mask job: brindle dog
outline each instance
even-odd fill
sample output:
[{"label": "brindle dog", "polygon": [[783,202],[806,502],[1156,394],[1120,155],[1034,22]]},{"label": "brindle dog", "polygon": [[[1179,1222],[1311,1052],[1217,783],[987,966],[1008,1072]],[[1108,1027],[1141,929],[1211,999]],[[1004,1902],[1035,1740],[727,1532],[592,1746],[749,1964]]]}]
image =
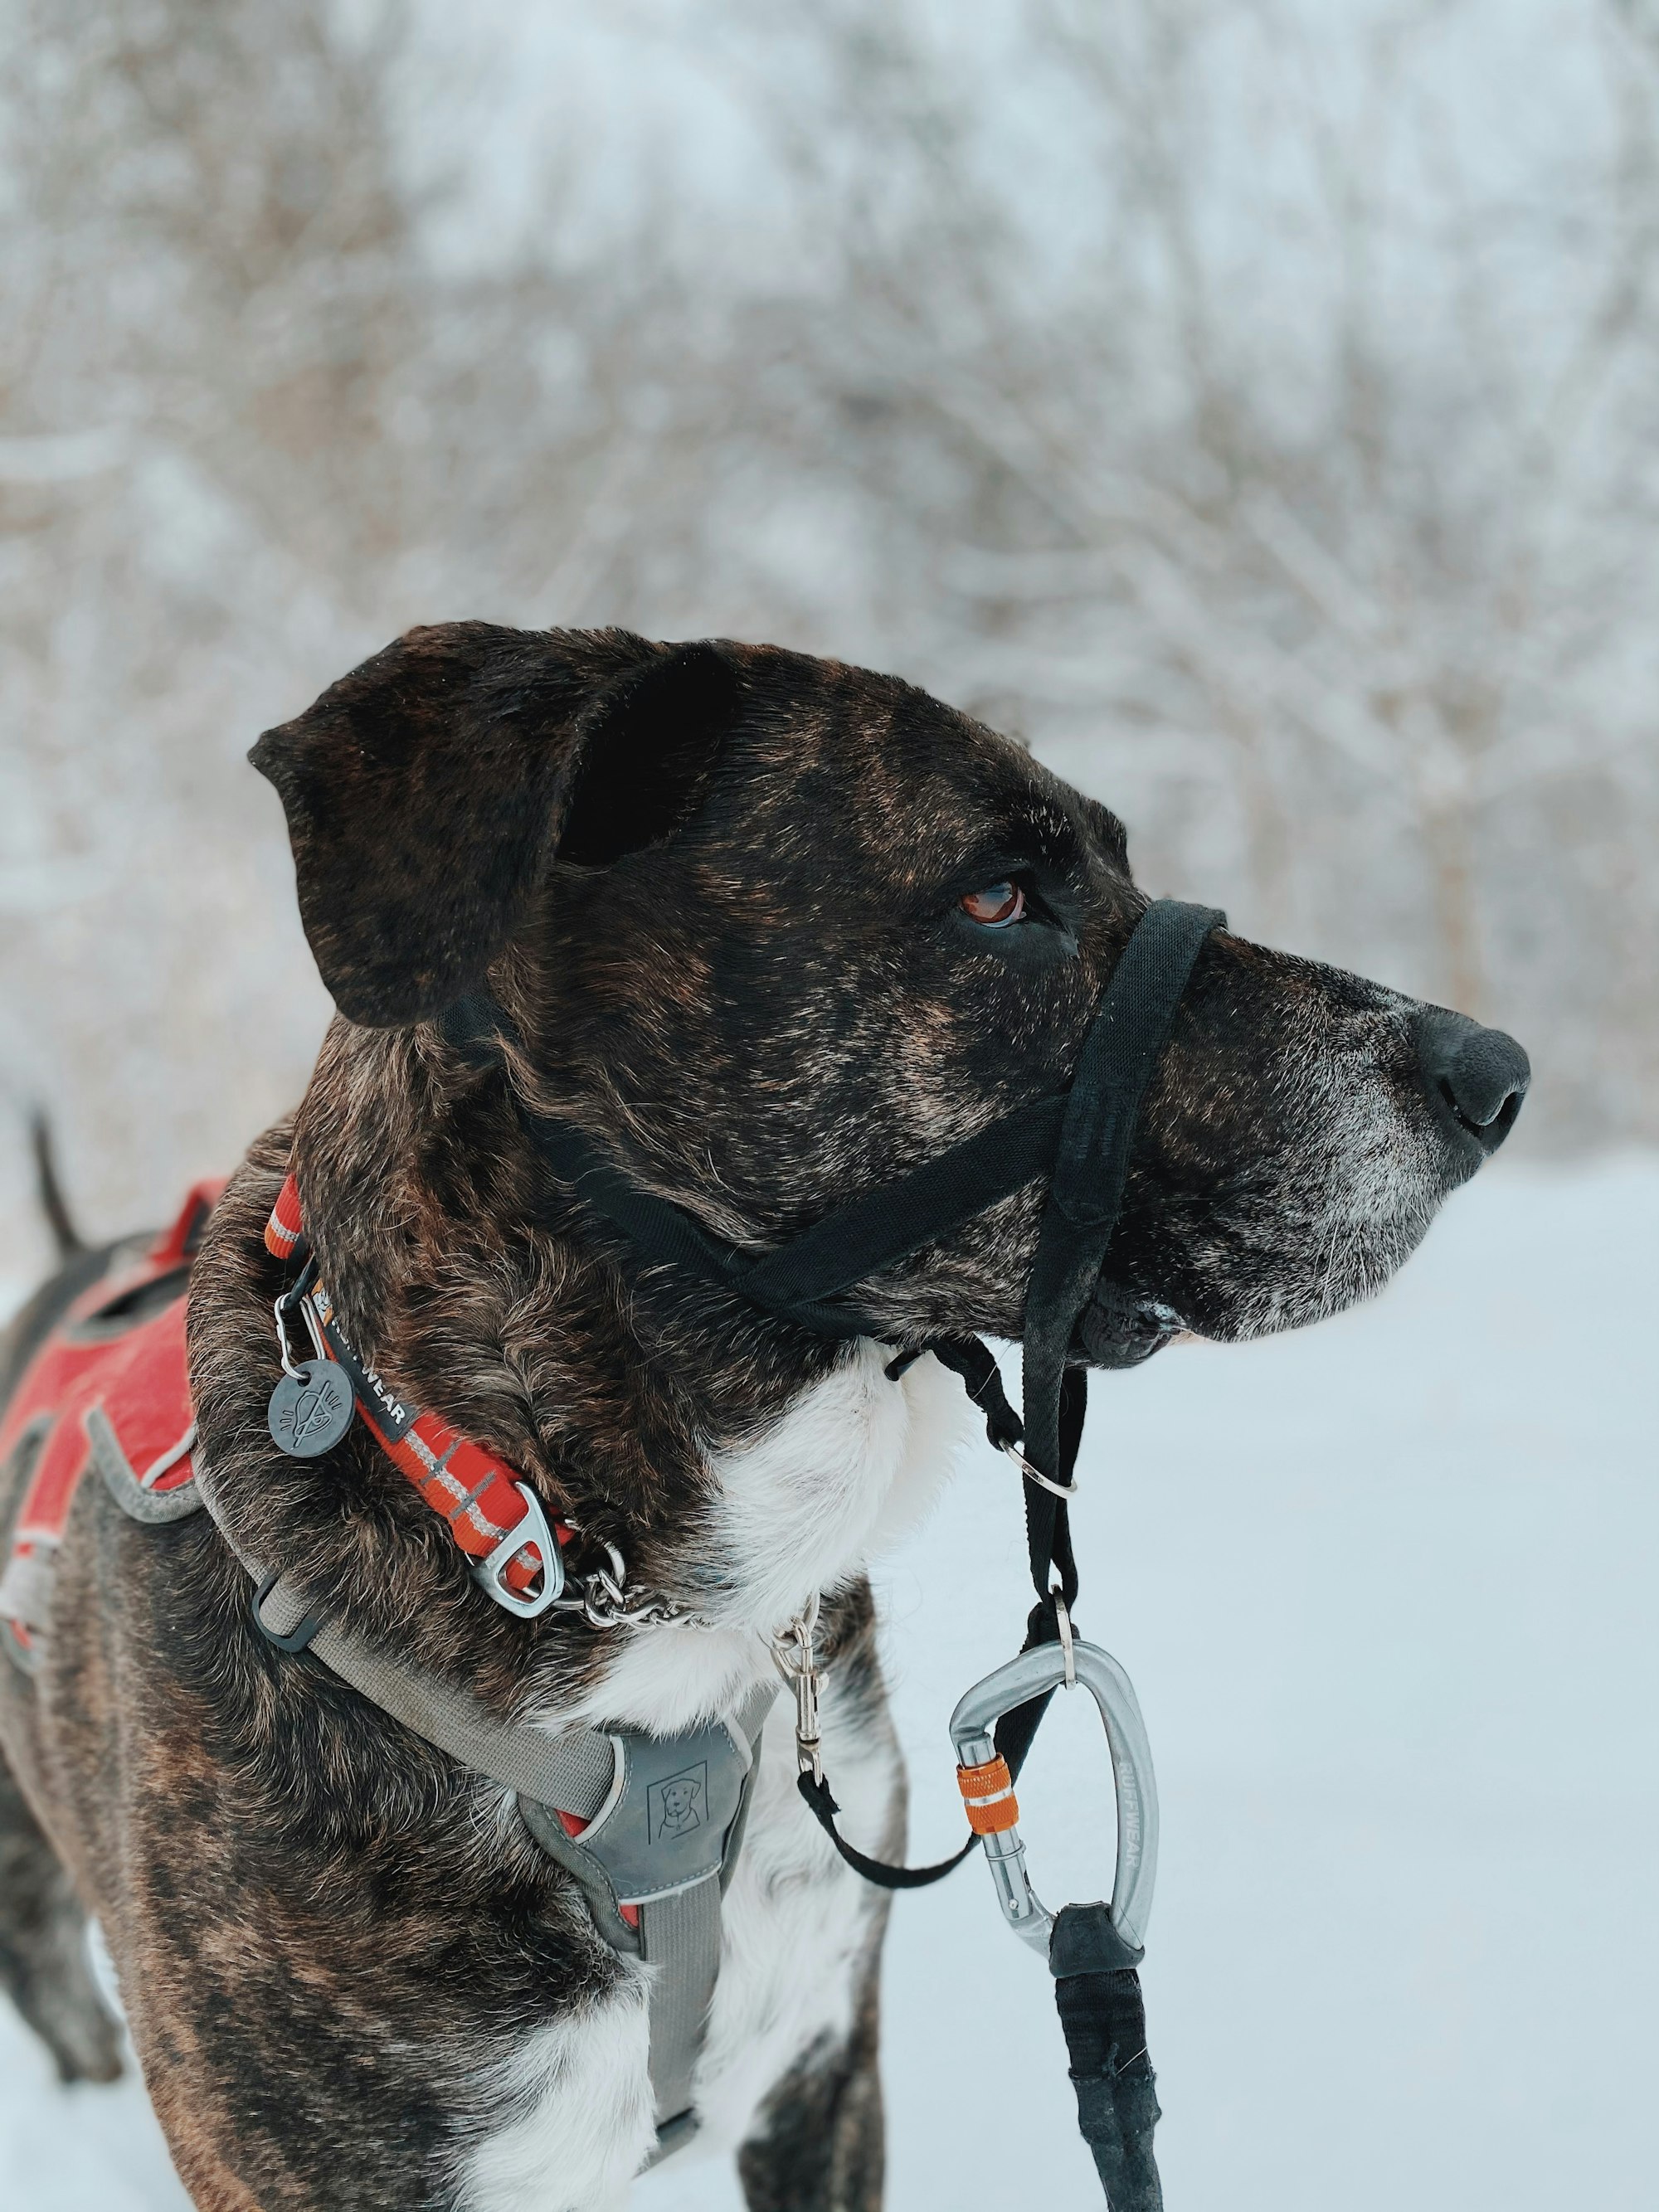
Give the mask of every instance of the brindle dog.
[{"label": "brindle dog", "polygon": [[[298,1113],[255,1142],[211,1220],[190,1291],[190,1345],[202,1474],[229,1528],[348,1628],[507,1714],[674,1729],[730,1706],[770,1668],[765,1637],[826,1592],[825,1759],[856,1841],[891,1856],[903,1849],[903,1785],[875,1656],[865,1559],[927,1501],[964,1425],[959,1387],[928,1358],[890,1382],[891,1347],[976,1331],[1018,1339],[1043,1194],[1030,1187],[866,1288],[882,1342],[831,1343],[633,1254],[608,1224],[549,1181],[508,1088],[599,1138],[635,1182],[755,1252],[1064,1081],[1139,910],[1120,822],[1000,736],[898,681],[776,649],[460,624],[411,631],[254,748],[286,807],[308,939],[339,1009]],[[202,2208],[584,2212],[619,2205],[651,2140],[642,1971],[598,1940],[579,1891],[535,1844],[498,1787],[457,1767],[306,1656],[277,1652],[250,1624],[248,1579],[207,1516],[140,1528],[87,1481],[65,1534],[51,1632],[32,1678],[0,1666],[0,1970],[69,2078],[114,2073],[117,2045],[81,1960],[84,1911],[106,1933],[139,2062],[186,2186]],[[1103,1291],[1084,1332],[1096,1364],[1125,1364],[1183,1331],[1231,1340],[1317,1319],[1376,1289],[1510,1125],[1526,1081],[1518,1047],[1389,990],[1223,933],[1203,950],[1148,1100]],[[726,1919],[725,1960],[696,2091],[706,2139],[732,2144],[753,2212],[872,2212],[883,2185],[875,1990],[883,1904],[836,1860],[795,1794],[787,1715],[777,1708]],[[345,1328],[397,1388],[520,1468],[550,1508],[715,1625],[599,1629],[558,1612],[526,1624],[490,1605],[439,1525],[360,1425],[321,1460],[286,1459],[268,1439],[264,1406],[278,1371],[270,1304],[286,1280],[260,1230],[289,1162]],[[460,995],[488,988],[523,1040],[504,1070],[467,1064],[435,1019]]]}]

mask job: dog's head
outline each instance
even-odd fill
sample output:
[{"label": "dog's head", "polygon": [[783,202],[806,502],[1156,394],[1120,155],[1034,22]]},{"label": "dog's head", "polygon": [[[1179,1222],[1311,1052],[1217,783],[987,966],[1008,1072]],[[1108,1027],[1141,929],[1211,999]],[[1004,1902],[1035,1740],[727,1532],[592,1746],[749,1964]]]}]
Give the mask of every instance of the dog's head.
[{"label": "dog's head", "polygon": [[[897,680],[769,647],[652,645],[624,633],[525,633],[467,623],[412,631],[258,742],[252,758],[282,794],[295,847],[301,915],[324,979],[349,1021],[379,1029],[431,1022],[458,998],[488,988],[508,1007],[525,1042],[517,1079],[608,1146],[632,1178],[743,1247],[759,1251],[1068,1080],[1104,986],[1142,908],[1119,820],[993,732]],[[1079,1348],[1099,1364],[1128,1364],[1179,1329],[1235,1339],[1318,1318],[1374,1290],[1414,1247],[1442,1199],[1504,1140],[1526,1091],[1526,1056],[1506,1037],[1348,975],[1218,933],[1201,951],[1142,1113],[1121,1218]],[[860,1299],[895,1342],[976,1330],[1018,1337],[1043,1194],[1020,1192],[863,1289]]]}]

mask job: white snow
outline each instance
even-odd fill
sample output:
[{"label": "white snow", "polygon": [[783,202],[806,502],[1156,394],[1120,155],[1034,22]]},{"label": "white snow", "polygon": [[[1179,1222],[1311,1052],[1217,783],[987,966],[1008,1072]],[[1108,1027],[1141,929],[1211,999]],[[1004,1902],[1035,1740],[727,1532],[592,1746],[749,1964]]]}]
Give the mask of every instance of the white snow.
[{"label": "white snow", "polygon": [[[1544,2212],[1568,2203],[1629,2212],[1653,2203],[1651,2105],[1659,1941],[1651,1867],[1659,1835],[1659,1670],[1651,1623],[1659,1550],[1651,1418],[1659,1161],[1640,1158],[1561,1173],[1497,1170],[1456,1199],[1395,1287],[1376,1305],[1302,1335],[1254,1347],[1171,1351],[1136,1376],[1099,1379],[1077,1525],[1085,1582],[1080,1626],[1117,1654],[1137,1681],[1159,1764],[1164,1857],[1144,1980],[1164,2112],[1158,2148],[1171,2212]],[[939,1890],[897,1901],[889,1954],[885,2033],[891,2212],[1097,2209],[1101,2198],[1075,2130],[1047,1975],[1000,1925],[983,1869],[972,1863]],[[1015,1650],[1024,1605],[1016,1483],[988,1455],[976,1455],[931,1525],[885,1571],[892,1671],[915,1783],[914,1856],[938,1856],[959,1832],[945,1719],[960,1689]],[[12,2015],[0,2008],[0,2203],[10,2212],[175,2212],[183,2203],[138,2089],[60,2091]],[[1110,1859],[1104,1760],[1082,1699],[1058,1706],[1021,1792],[1036,1881],[1051,1899],[1098,1894]],[[734,2212],[739,2197],[723,2169],[676,2164],[637,2188],[638,2212]]]}]

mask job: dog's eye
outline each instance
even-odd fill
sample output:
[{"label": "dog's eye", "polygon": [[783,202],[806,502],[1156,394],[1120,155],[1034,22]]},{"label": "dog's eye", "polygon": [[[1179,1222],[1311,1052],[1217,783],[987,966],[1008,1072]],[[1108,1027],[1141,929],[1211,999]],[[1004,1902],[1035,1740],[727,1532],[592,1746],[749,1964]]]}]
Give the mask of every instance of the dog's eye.
[{"label": "dog's eye", "polygon": [[973,921],[985,927],[1005,927],[1024,919],[1027,905],[1025,890],[1011,880],[1004,880],[962,896],[959,902],[962,911]]}]

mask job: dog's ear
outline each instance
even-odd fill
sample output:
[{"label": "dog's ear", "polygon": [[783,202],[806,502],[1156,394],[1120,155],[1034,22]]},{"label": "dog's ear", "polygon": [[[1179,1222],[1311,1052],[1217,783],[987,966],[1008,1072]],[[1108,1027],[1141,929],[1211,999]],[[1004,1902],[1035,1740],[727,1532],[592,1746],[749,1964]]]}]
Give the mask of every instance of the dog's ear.
[{"label": "dog's ear", "polygon": [[515,932],[556,857],[596,867],[666,837],[695,806],[736,709],[738,685],[731,661],[714,645],[657,647],[624,633],[535,633],[471,622],[413,630],[330,688],[306,713],[261,736],[249,758],[278,790],[288,818],[303,926],[324,981],[349,1020],[387,1027],[429,1018],[474,988]]}]

